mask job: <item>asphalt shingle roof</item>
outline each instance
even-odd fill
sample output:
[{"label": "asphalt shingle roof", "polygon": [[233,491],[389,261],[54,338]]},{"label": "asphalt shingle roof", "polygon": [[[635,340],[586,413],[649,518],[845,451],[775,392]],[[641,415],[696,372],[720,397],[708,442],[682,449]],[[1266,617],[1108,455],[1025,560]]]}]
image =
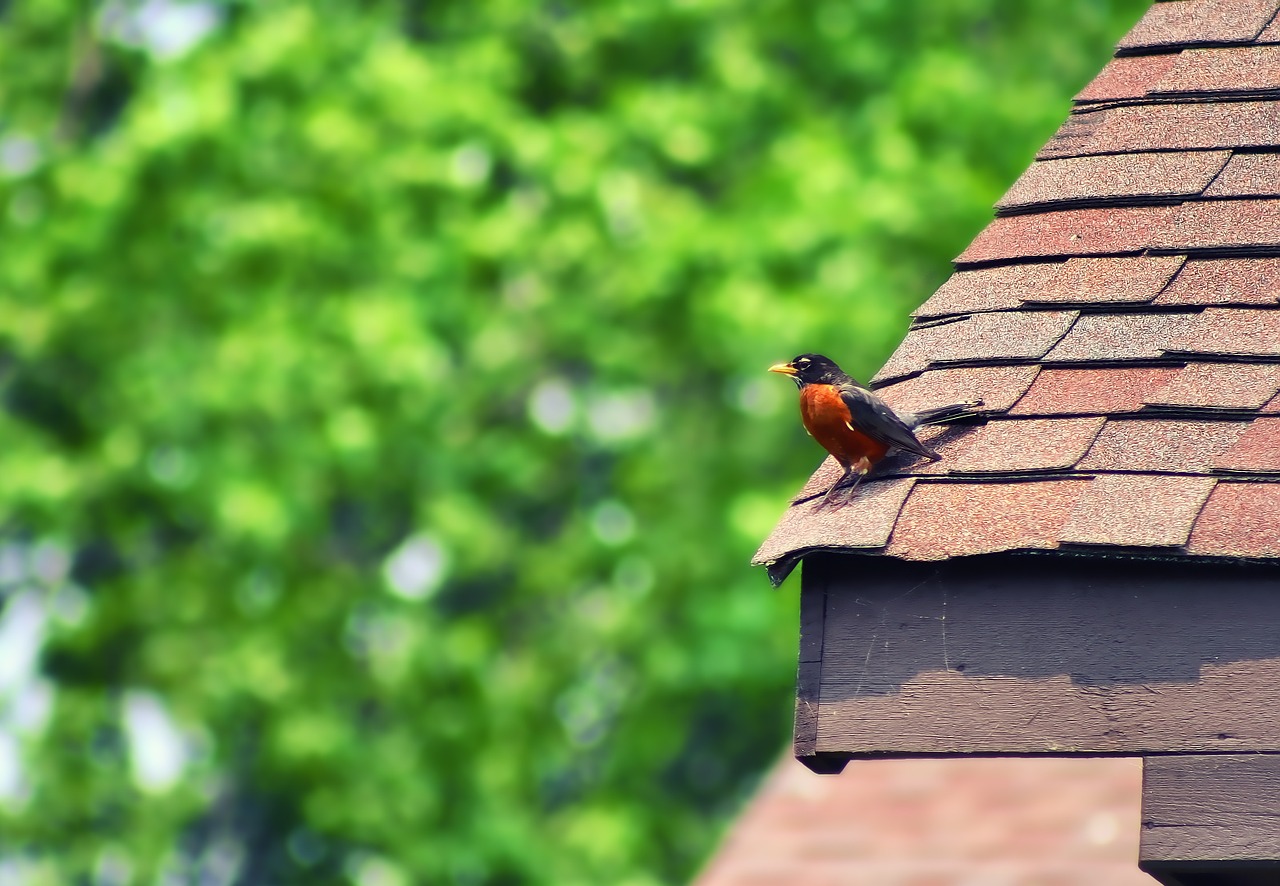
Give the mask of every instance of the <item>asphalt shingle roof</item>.
[{"label": "asphalt shingle roof", "polygon": [[815,499],[839,472],[830,459],[812,478],[755,558],[779,582],[807,550],[837,548],[919,561],[1016,550],[1112,552],[1129,555],[1280,559],[1280,319],[1280,0],[1182,0],[1156,3],[1119,45],[1116,56],[1077,97],[1070,117],[996,206],[996,217],[956,259],[954,275],[915,312],[912,328],[871,384],[895,407],[917,409],[980,396],[986,413],[977,423],[926,429],[920,436],[944,456],[937,464],[899,453],[883,461],[848,503],[839,497],[824,508]]},{"label": "asphalt shingle roof", "polygon": [[782,760],[767,778],[755,799],[725,838],[720,850],[695,880],[695,886],[972,886],[979,884],[1036,884],[1040,886],[1153,886],[1154,881],[1136,866],[1140,828],[1141,763],[1137,759],[964,758],[937,760],[865,760],[838,776],[815,775],[793,759]]}]

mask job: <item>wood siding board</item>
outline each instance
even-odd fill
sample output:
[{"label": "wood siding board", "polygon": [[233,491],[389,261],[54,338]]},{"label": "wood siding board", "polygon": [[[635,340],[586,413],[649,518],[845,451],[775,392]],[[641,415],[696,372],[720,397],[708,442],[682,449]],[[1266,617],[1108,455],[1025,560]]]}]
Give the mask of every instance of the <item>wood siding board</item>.
[{"label": "wood siding board", "polygon": [[1167,883],[1205,883],[1244,884],[1280,882],[1280,756],[1273,754],[1248,754],[1240,755],[1180,755],[1144,758],[1140,867]]},{"label": "wood siding board", "polygon": [[793,751],[797,759],[819,772],[839,772],[843,765],[833,769],[830,761],[815,761],[819,716],[820,694],[828,579],[817,558],[811,558],[803,569],[800,610],[800,638],[798,654],[797,683]]},{"label": "wood siding board", "polygon": [[1280,706],[1280,598],[1273,592],[1280,574],[1270,569],[1037,557],[974,558],[938,564],[859,562],[857,570],[831,556],[815,752],[856,757],[956,754],[1103,754],[1280,752],[1280,721],[1257,714]]}]

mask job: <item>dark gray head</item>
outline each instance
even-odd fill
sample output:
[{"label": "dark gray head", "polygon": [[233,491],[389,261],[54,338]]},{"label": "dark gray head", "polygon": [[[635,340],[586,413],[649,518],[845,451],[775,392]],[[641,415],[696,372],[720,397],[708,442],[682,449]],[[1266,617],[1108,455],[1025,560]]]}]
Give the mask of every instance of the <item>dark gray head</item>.
[{"label": "dark gray head", "polygon": [[812,353],[798,355],[787,363],[770,366],[769,371],[790,376],[801,390],[806,384],[830,384],[837,385],[854,381],[835,362],[823,355]]}]

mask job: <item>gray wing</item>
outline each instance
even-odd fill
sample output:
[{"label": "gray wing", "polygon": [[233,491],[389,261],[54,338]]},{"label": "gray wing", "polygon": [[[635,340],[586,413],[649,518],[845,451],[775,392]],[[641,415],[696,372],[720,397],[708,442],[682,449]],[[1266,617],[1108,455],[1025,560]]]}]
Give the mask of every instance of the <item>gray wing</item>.
[{"label": "gray wing", "polygon": [[840,385],[839,390],[841,398],[850,411],[852,427],[883,444],[936,460],[939,456],[916,438],[910,427],[897,416],[890,407],[869,390],[849,385]]}]

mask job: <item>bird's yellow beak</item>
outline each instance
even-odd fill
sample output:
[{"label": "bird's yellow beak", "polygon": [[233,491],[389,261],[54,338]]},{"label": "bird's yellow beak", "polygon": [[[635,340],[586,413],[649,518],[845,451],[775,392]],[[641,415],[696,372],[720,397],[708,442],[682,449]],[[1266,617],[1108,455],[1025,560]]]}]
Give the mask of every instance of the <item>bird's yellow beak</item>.
[{"label": "bird's yellow beak", "polygon": [[768,371],[770,372],[793,376],[797,375],[797,371],[790,363],[780,363],[769,367]]}]

